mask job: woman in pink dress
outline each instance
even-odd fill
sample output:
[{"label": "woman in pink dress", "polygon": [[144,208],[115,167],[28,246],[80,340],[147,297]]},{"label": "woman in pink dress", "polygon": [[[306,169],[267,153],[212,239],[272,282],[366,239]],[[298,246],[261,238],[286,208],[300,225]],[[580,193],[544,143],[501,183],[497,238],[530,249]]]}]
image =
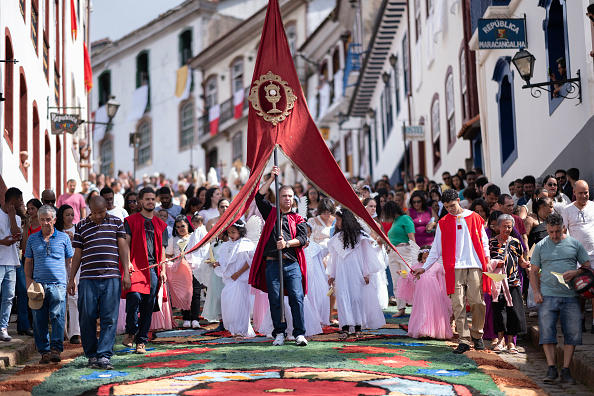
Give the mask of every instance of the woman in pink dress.
[{"label": "woman in pink dress", "polygon": [[[450,318],[452,314],[452,304],[446,293],[445,280],[445,272],[442,264],[434,265],[421,277],[415,280],[412,312],[409,321],[408,336],[415,338],[426,337],[438,339],[451,339],[453,335],[452,329],[450,323]],[[419,249],[418,260],[421,267],[429,255],[430,245],[424,245]],[[418,264],[412,267],[417,268]]]},{"label": "woman in pink dress", "polygon": [[415,228],[415,239],[419,246],[432,244],[434,237],[434,232],[437,224],[436,222],[437,216],[433,209],[428,206],[426,197],[424,192],[417,190],[412,193],[409,203],[409,208],[406,213],[412,218]]}]

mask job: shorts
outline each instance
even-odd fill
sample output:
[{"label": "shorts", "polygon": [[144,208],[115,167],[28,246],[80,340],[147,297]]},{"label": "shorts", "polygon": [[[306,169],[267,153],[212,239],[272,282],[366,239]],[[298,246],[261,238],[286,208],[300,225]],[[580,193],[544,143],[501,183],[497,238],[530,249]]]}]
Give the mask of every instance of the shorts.
[{"label": "shorts", "polygon": [[562,331],[565,345],[582,345],[582,324],[579,297],[565,297],[543,296],[543,301],[539,306],[539,325],[540,335],[539,344],[557,344],[557,322],[560,317]]}]

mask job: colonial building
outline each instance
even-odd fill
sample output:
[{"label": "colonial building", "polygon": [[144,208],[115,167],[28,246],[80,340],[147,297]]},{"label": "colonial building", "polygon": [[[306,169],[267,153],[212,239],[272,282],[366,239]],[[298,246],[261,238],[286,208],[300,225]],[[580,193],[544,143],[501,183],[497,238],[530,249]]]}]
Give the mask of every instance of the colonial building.
[{"label": "colonial building", "polygon": [[85,56],[88,33],[88,1],[40,0],[2,1],[0,16],[0,30],[4,36],[0,48],[0,91],[4,101],[0,101],[0,128],[3,137],[0,146],[0,200],[4,201],[4,192],[7,187],[17,187],[23,191],[25,200],[39,196],[44,189],[51,188],[59,195],[64,192],[66,181],[73,178],[81,185],[81,172],[86,175],[87,129],[83,124],[73,133],[66,133],[59,129],[54,134],[50,125],[50,113],[66,113],[79,115],[82,120],[87,120],[87,88],[85,84]]}]

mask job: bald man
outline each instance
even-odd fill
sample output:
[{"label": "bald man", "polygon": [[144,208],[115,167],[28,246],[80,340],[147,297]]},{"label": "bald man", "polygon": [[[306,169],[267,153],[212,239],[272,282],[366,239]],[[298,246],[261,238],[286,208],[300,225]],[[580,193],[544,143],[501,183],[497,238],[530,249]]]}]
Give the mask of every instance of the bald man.
[{"label": "bald man", "polygon": [[42,192],[41,196],[41,200],[44,205],[49,205],[55,207],[56,205],[56,197],[54,192],[50,189],[47,189]]}]

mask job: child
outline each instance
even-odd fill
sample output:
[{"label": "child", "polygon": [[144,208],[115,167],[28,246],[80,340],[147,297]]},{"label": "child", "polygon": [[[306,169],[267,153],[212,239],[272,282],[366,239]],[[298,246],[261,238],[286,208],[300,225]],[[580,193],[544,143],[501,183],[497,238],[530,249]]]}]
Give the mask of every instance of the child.
[{"label": "child", "polygon": [[378,258],[378,247],[373,247],[373,239],[368,235],[364,233],[360,224],[356,219],[353,213],[346,209],[336,211],[336,234],[328,241],[329,257],[326,272],[329,277],[328,282],[335,285],[335,292],[339,323],[342,328],[340,339],[347,339],[350,326],[355,326],[355,338],[362,338],[361,328],[378,328],[385,325],[385,319],[376,292],[370,284],[370,277],[377,272],[382,271],[383,267]]},{"label": "child", "polygon": [[247,231],[243,220],[238,220],[227,229],[229,241],[224,243],[220,249],[219,261],[215,264],[215,273],[223,278],[224,286],[221,295],[221,309],[223,321],[226,329],[233,335],[236,340],[240,340],[256,336],[250,322],[250,285],[248,284],[249,270],[256,246],[246,237]]},{"label": "child", "polygon": [[[310,239],[304,247],[304,252],[307,264],[308,288],[308,297],[313,307],[318,313],[322,320],[322,324],[327,326],[330,325],[329,319],[330,315],[330,301],[328,297],[328,293],[329,289],[323,259],[327,254],[328,250]],[[308,239],[311,235],[312,231],[310,223],[306,223],[308,228]]]},{"label": "child", "polygon": [[204,225],[204,220],[203,216],[197,214],[193,216],[192,215],[191,222],[192,226],[196,232],[197,231],[200,230],[200,233],[202,233],[202,236],[206,235],[206,228]]},{"label": "child", "polygon": [[[451,339],[453,336],[450,320],[452,313],[452,304],[446,293],[445,282],[445,273],[443,265],[433,265],[423,276],[416,280],[414,287],[413,306],[409,322],[409,327],[408,336],[414,338],[427,337],[439,339]],[[425,245],[420,248],[418,256],[418,262],[422,265],[427,260],[431,246]],[[413,268],[417,268],[416,264]]]}]

